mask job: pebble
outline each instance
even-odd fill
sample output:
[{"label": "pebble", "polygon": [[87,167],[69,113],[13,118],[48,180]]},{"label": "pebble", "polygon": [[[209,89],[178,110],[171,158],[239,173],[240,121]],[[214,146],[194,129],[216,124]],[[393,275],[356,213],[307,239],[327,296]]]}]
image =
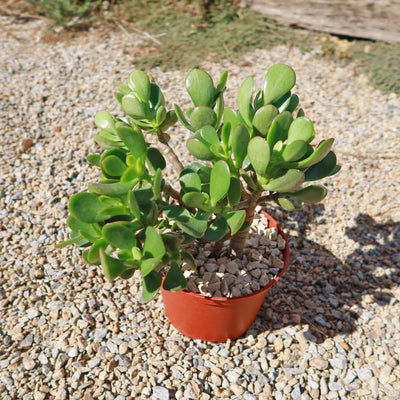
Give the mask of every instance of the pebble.
[{"label": "pebble", "polygon": [[367,382],[371,380],[373,376],[372,370],[369,368],[362,368],[358,370],[357,373],[359,379],[365,382]]}]

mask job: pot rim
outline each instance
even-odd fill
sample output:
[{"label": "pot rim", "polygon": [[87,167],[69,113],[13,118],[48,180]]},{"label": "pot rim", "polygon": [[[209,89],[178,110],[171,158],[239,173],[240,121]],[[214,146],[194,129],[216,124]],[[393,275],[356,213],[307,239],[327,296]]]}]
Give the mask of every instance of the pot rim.
[{"label": "pot rim", "polygon": [[[272,216],[262,209],[259,214],[263,214],[267,218],[270,224],[272,223],[272,227],[276,227],[278,229],[278,233],[282,236],[286,243],[284,251],[283,250],[284,265],[270,283],[262,288],[254,292],[245,295],[233,297],[211,297],[207,296],[197,293],[192,292],[186,289],[185,289],[176,293],[183,292],[187,295],[192,296],[196,298],[202,299],[206,301],[222,303],[220,302],[227,302],[240,301],[241,299],[257,295],[263,292],[267,293],[272,286],[276,284],[285,272],[288,266],[290,255],[289,245],[287,237],[278,223]],[[161,288],[164,292],[163,286],[161,284]],[[163,276],[163,281],[165,278]]]}]

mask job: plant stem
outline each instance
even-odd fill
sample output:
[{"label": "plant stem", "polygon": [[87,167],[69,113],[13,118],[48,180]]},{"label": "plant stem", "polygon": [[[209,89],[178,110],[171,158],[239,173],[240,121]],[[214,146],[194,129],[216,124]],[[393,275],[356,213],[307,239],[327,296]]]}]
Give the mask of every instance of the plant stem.
[{"label": "plant stem", "polygon": [[170,186],[171,185],[166,184],[163,189],[163,193],[177,201],[179,204],[179,205],[183,206],[182,198],[181,197],[178,191],[177,191]]},{"label": "plant stem", "polygon": [[274,193],[274,194],[262,196],[258,198],[257,203],[257,205],[267,202],[272,201],[277,198],[277,193]]},{"label": "plant stem", "polygon": [[179,176],[184,167],[174,151],[173,150],[170,146],[161,129],[157,129],[157,135],[159,142],[163,144],[167,147],[168,151],[167,150],[168,156],[170,161]]}]

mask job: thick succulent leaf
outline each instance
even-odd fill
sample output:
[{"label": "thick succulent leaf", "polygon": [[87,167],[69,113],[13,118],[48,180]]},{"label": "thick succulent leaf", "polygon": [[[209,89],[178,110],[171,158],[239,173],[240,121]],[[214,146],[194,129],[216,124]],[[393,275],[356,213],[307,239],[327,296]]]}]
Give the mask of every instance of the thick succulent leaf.
[{"label": "thick succulent leaf", "polygon": [[129,215],[128,209],[124,206],[120,205],[122,206],[116,206],[108,207],[100,211],[99,210],[99,215],[103,215],[109,217],[107,218],[111,218],[117,216]]},{"label": "thick succulent leaf", "polygon": [[215,159],[215,155],[211,152],[208,146],[202,142],[196,139],[189,139],[187,143],[187,147],[189,152],[195,157],[201,160],[203,160],[210,161]]},{"label": "thick succulent leaf", "polygon": [[100,160],[101,156],[98,154],[89,154],[87,157],[88,162],[95,166],[100,167]]},{"label": "thick succulent leaf", "polygon": [[226,195],[229,189],[230,183],[230,172],[228,164],[225,161],[221,160],[216,162],[213,167],[211,172],[210,181],[210,199],[213,206]]},{"label": "thick succulent leaf", "polygon": [[122,143],[119,141],[113,139],[113,140],[106,138],[101,135],[98,135],[96,134],[92,136],[94,141],[101,147],[104,149],[110,149],[119,148],[123,147],[123,143]]},{"label": "thick succulent leaf", "polygon": [[87,262],[93,265],[97,265],[101,263],[100,256],[100,249],[104,249],[108,246],[108,242],[104,239],[101,239],[95,243],[89,250],[86,255]]},{"label": "thick succulent leaf", "polygon": [[103,225],[102,233],[104,237],[113,247],[123,249],[130,249],[136,245],[136,241],[135,230],[139,228],[139,224],[132,224],[124,222],[119,221]]},{"label": "thick succulent leaf", "polygon": [[114,196],[124,195],[125,194],[132,189],[137,182],[136,181],[124,182],[116,182],[104,183],[104,182],[89,184],[89,191],[99,194]]},{"label": "thick succulent leaf", "polygon": [[226,216],[226,219],[230,228],[232,236],[236,234],[241,228],[244,222],[246,217],[246,214],[245,210],[240,210],[236,211],[228,212]]},{"label": "thick succulent leaf", "polygon": [[290,112],[291,113],[295,110],[299,103],[299,97],[295,94],[294,94],[290,97],[290,101],[289,103],[286,107],[286,111]]},{"label": "thick succulent leaf", "polygon": [[163,256],[156,256],[158,257],[143,258],[140,263],[140,269],[142,277],[145,277],[153,272],[155,268],[157,268],[160,264],[162,260]]},{"label": "thick succulent leaf", "polygon": [[146,153],[147,149],[147,145],[144,139],[143,135],[138,129],[134,129],[129,127],[117,127],[117,134],[127,147],[130,152],[136,159],[142,157]]},{"label": "thick succulent leaf", "polygon": [[153,116],[153,112],[150,111],[148,104],[141,102],[132,92],[122,97],[122,108],[124,112],[133,118],[138,120],[145,119],[151,119]]},{"label": "thick succulent leaf", "polygon": [[129,208],[130,210],[137,220],[140,220],[141,218],[140,208],[138,203],[134,192],[132,191],[128,193],[128,202]]},{"label": "thick succulent leaf", "polygon": [[76,194],[71,197],[69,205],[69,209],[72,215],[79,220],[85,222],[90,223],[94,223],[98,222],[103,221],[109,216],[99,215],[99,211],[105,208],[104,204],[100,201],[98,196],[96,194],[83,192]]},{"label": "thick succulent leaf", "polygon": [[200,106],[195,108],[192,112],[190,116],[190,123],[191,125],[196,131],[207,125],[211,126],[215,125],[217,120],[217,116],[215,112],[210,108],[205,106]]},{"label": "thick succulent leaf", "polygon": [[244,81],[241,86],[238,93],[238,106],[240,114],[248,126],[251,126],[252,116],[252,95],[254,82],[252,77],[247,77]]},{"label": "thick succulent leaf", "polygon": [[340,165],[336,165],[332,172],[328,175],[331,176],[332,176],[339,172],[341,170],[341,166]]},{"label": "thick succulent leaf", "polygon": [[267,142],[271,149],[273,148],[278,141],[284,141],[287,139],[288,133],[289,128],[292,123],[293,119],[292,115],[288,111],[284,111],[277,116],[274,120],[269,130],[267,137]]},{"label": "thick succulent leaf", "polygon": [[325,177],[330,176],[336,167],[337,158],[334,152],[330,151],[329,152],[324,159],[308,168],[305,173],[305,181],[313,181],[325,178]]},{"label": "thick succulent leaf", "polygon": [[168,234],[162,234],[162,239],[166,248],[166,252],[167,254],[172,256],[172,259],[179,260],[180,260],[180,238],[174,235]]},{"label": "thick succulent leaf", "polygon": [[286,192],[295,190],[302,184],[304,180],[304,176],[303,172],[294,169],[290,169],[280,176],[276,178],[269,181],[267,185],[263,185],[263,188],[268,191],[281,192]]},{"label": "thick succulent leaf", "polygon": [[210,181],[210,179],[212,168],[208,166],[202,166],[197,172],[200,177],[202,184],[209,183]]},{"label": "thick succulent leaf", "polygon": [[285,146],[284,150],[282,151],[281,155],[284,161],[288,162],[292,161],[296,161],[300,159],[306,154],[307,150],[307,144],[305,141],[301,140],[296,140]]},{"label": "thick succulent leaf", "polygon": [[192,254],[184,250],[182,251],[181,252],[181,259],[189,265],[189,266],[192,270],[196,270],[197,268],[197,264],[195,259]]},{"label": "thick succulent leaf", "polygon": [[209,125],[202,127],[200,131],[200,136],[203,140],[211,145],[214,144],[218,146],[220,142],[219,137],[214,127]]},{"label": "thick succulent leaf", "polygon": [[324,159],[328,154],[333,144],[334,140],[332,137],[331,139],[325,140],[321,142],[320,143],[315,150],[310,156],[303,160],[297,163],[299,168],[304,168],[309,167],[318,163]]},{"label": "thick succulent leaf", "polygon": [[264,106],[257,110],[254,116],[253,121],[253,126],[257,134],[266,137],[271,125],[273,121],[279,113],[278,109],[273,105],[269,104]]},{"label": "thick succulent leaf", "polygon": [[288,106],[290,102],[291,96],[291,92],[287,92],[287,93],[280,98],[280,99],[275,102],[274,103],[275,107],[280,111],[278,112],[283,112]]},{"label": "thick succulent leaf", "polygon": [[138,179],[140,175],[139,174],[137,169],[136,166],[132,166],[128,168],[127,168],[123,174],[120,179],[120,182],[123,183],[129,182],[135,179]]},{"label": "thick succulent leaf", "polygon": [[130,75],[128,80],[128,84],[131,89],[136,92],[137,95],[143,103],[148,103],[150,99],[150,94],[151,90],[149,77],[142,71],[138,70],[134,70]]},{"label": "thick succulent leaf", "polygon": [[287,143],[289,144],[297,140],[301,140],[309,144],[315,136],[315,133],[312,121],[306,117],[301,117],[295,119],[290,125],[288,134]]},{"label": "thick succulent leaf", "polygon": [[170,268],[167,273],[167,274],[163,283],[163,289],[170,291],[175,292],[181,291],[187,287],[187,281],[181,270],[176,262],[173,262]]},{"label": "thick succulent leaf", "polygon": [[160,106],[164,106],[165,104],[165,100],[160,88],[155,83],[151,83],[150,86],[150,101],[149,99],[152,108],[157,110]]},{"label": "thick succulent leaf", "polygon": [[104,173],[111,177],[119,177],[124,174],[124,173],[127,168],[126,164],[118,157],[114,155],[110,155],[102,160],[101,165],[103,173]]},{"label": "thick succulent leaf", "polygon": [[195,132],[195,129],[186,119],[183,112],[179,106],[175,104],[174,107],[176,116],[183,125],[189,130],[193,132]]},{"label": "thick succulent leaf", "polygon": [[241,186],[240,180],[234,177],[231,177],[230,182],[230,184],[228,192],[228,200],[230,205],[233,206],[237,205],[240,201],[241,199],[241,191],[242,187]]},{"label": "thick succulent leaf", "polygon": [[209,74],[202,70],[196,69],[191,69],[186,78],[186,88],[193,102],[196,107],[200,106],[213,107],[216,95],[216,90],[213,83],[212,79]]},{"label": "thick succulent leaf", "polygon": [[118,89],[120,93],[120,94],[124,95],[130,93],[132,90],[128,85],[124,84],[120,84],[118,85]]},{"label": "thick succulent leaf", "polygon": [[107,280],[112,281],[117,277],[121,275],[127,268],[122,261],[119,260],[106,254],[104,249],[100,247],[99,251],[101,264],[103,268],[103,271],[107,279]]},{"label": "thick succulent leaf", "polygon": [[191,192],[184,194],[182,198],[183,203],[189,207],[194,208],[201,208],[206,199],[205,200],[205,195],[204,193],[194,192]]},{"label": "thick succulent leaf", "polygon": [[235,159],[235,163],[238,168],[242,166],[244,160],[247,154],[247,147],[249,143],[250,139],[250,135],[248,129],[244,125],[238,124],[234,129],[232,133],[231,142],[231,146]]},{"label": "thick succulent leaf", "polygon": [[145,240],[144,244],[143,253],[144,257],[151,257],[153,258],[163,256],[165,253],[165,248],[164,244],[160,235],[156,229],[152,227],[147,227],[145,234]]},{"label": "thick succulent leaf", "polygon": [[264,84],[264,104],[270,104],[275,102],[288,92],[293,88],[296,82],[296,78],[295,73],[292,68],[286,65],[282,64],[276,64],[271,67],[267,72]]},{"label": "thick succulent leaf", "polygon": [[96,231],[93,228],[93,224],[91,223],[84,222],[73,215],[70,215],[67,219],[67,224],[71,229],[72,231],[79,232],[86,231],[90,235],[96,235]]},{"label": "thick succulent leaf", "polygon": [[147,163],[150,170],[154,173],[159,167],[162,171],[166,166],[166,162],[163,156],[159,150],[155,148],[149,148],[147,151]]},{"label": "thick succulent leaf", "polygon": [[183,191],[186,192],[201,192],[201,181],[200,176],[196,173],[192,172],[188,172],[183,174],[180,176],[180,183]]},{"label": "thick succulent leaf", "polygon": [[171,111],[167,111],[166,116],[162,124],[160,125],[160,129],[164,132],[176,123],[178,119],[176,114],[175,110],[169,110]]},{"label": "thick succulent leaf", "polygon": [[312,185],[295,192],[288,193],[288,196],[294,197],[304,202],[308,203],[313,204],[317,203],[321,201],[325,198],[327,194],[327,190],[325,187],[318,185]]},{"label": "thick succulent leaf", "polygon": [[143,278],[142,297],[145,302],[147,302],[151,300],[156,295],[159,290],[161,286],[162,281],[162,277],[161,274],[155,271],[153,271],[147,275]]},{"label": "thick succulent leaf", "polygon": [[165,107],[161,105],[157,110],[156,113],[156,122],[157,126],[160,126],[164,121],[166,117],[167,112]]},{"label": "thick succulent leaf", "polygon": [[226,71],[224,71],[221,75],[220,79],[217,86],[217,91],[220,92],[224,90],[225,88],[228,76],[228,72]]},{"label": "thick succulent leaf", "polygon": [[[229,126],[230,124],[230,128],[228,129],[229,133],[233,128],[239,124],[240,124],[240,120],[238,116],[234,110],[230,108],[225,108],[224,112],[223,113],[223,123],[224,125],[223,130],[228,128]],[[228,144],[227,140],[223,138],[224,143]],[[226,133],[225,134],[229,139],[229,135]],[[222,138],[224,136],[223,132],[222,134]]]},{"label": "thick succulent leaf", "polygon": [[153,183],[153,189],[154,197],[155,199],[159,199],[162,187],[162,176],[161,169],[158,169],[155,174],[154,176]]},{"label": "thick succulent leaf", "polygon": [[265,176],[269,162],[270,158],[270,150],[266,140],[260,136],[256,136],[250,140],[247,151],[249,159],[253,167],[257,174],[261,176]]},{"label": "thick succulent leaf", "polygon": [[228,227],[228,223],[224,217],[219,217],[212,221],[208,227],[206,231],[204,236],[206,240],[211,241],[216,241],[222,239],[225,235],[227,231]]},{"label": "thick succulent leaf", "polygon": [[278,205],[287,211],[293,211],[297,209],[297,208],[291,201],[284,197],[279,197],[276,201]]},{"label": "thick succulent leaf", "polygon": [[94,121],[97,127],[104,130],[115,134],[116,133],[114,117],[107,111],[98,111],[96,115]]}]

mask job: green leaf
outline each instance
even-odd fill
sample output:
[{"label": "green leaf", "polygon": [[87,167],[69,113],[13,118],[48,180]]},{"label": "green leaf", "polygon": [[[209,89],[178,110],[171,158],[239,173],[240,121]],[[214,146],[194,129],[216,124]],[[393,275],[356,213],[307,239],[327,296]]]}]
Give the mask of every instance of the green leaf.
[{"label": "green leaf", "polygon": [[180,291],[186,288],[187,286],[187,281],[177,263],[173,262],[167,274],[163,283],[163,288],[166,290],[174,292]]},{"label": "green leaf", "polygon": [[304,175],[301,171],[293,169],[288,170],[280,176],[276,178],[269,181],[267,185],[263,185],[264,190],[278,192],[286,192],[295,190],[303,183],[304,179]]},{"label": "green leaf", "polygon": [[127,168],[122,176],[121,175],[120,182],[123,183],[129,182],[135,179],[139,178],[139,175],[136,167],[132,166],[132,167]]},{"label": "green leaf", "polygon": [[90,236],[96,235],[96,231],[93,228],[93,224],[91,223],[84,222],[77,218],[73,215],[70,215],[67,219],[67,224],[71,229],[72,231],[79,232],[84,232],[86,231]]},{"label": "green leaf", "polygon": [[176,123],[178,119],[176,114],[175,110],[169,110],[171,111],[167,111],[166,116],[162,124],[160,125],[160,129],[164,132]]},{"label": "green leaf", "polygon": [[312,181],[319,180],[331,175],[334,170],[336,166],[337,159],[335,154],[333,151],[329,151],[329,152],[324,159],[308,168],[305,173],[305,181]]},{"label": "green leaf", "polygon": [[102,160],[101,164],[102,170],[104,173],[111,177],[120,177],[124,173],[127,168],[126,164],[118,157],[114,155],[110,155]]},{"label": "green leaf", "polygon": [[123,195],[130,191],[136,183],[136,181],[131,181],[129,182],[118,182],[102,183],[104,182],[89,184],[88,187],[90,191],[98,194],[102,194],[106,195],[115,196]]},{"label": "green leaf", "polygon": [[201,160],[203,160],[210,161],[215,159],[215,155],[211,152],[208,146],[202,142],[196,139],[189,139],[187,143],[187,147],[189,152],[195,157]]},{"label": "green leaf", "polygon": [[252,124],[257,134],[266,137],[272,123],[275,118],[279,113],[278,109],[273,105],[269,104],[264,106],[257,110],[254,116]]},{"label": "green leaf", "polygon": [[291,96],[291,92],[287,92],[287,93],[280,98],[280,99],[275,102],[274,101],[274,105],[279,111],[280,112],[284,111],[286,109],[290,102]]},{"label": "green leaf", "polygon": [[185,194],[184,194],[182,198],[183,203],[189,207],[194,208],[201,208],[205,200],[204,194],[203,193],[195,192],[190,192]]},{"label": "green leaf", "polygon": [[224,90],[225,88],[228,76],[228,72],[226,71],[224,71],[221,75],[219,82],[217,86],[217,92],[220,92]]},{"label": "green leaf", "polygon": [[161,169],[158,169],[154,176],[153,184],[153,188],[154,198],[157,199],[159,198],[161,192],[162,176]]},{"label": "green leaf", "polygon": [[321,142],[320,143],[312,154],[308,157],[297,164],[299,168],[304,168],[309,167],[318,163],[324,159],[328,154],[333,144],[334,140],[332,137],[331,139],[325,140]]},{"label": "green leaf", "polygon": [[195,132],[195,128],[187,121],[184,115],[184,114],[179,106],[175,104],[174,107],[176,116],[183,125],[189,130],[193,132]]},{"label": "green leaf", "polygon": [[136,159],[142,157],[146,153],[147,149],[147,145],[144,139],[143,135],[138,129],[134,129],[129,127],[117,127],[117,134],[127,147],[130,152]]},{"label": "green leaf", "polygon": [[230,183],[230,172],[228,164],[225,161],[221,160],[215,163],[212,169],[210,179],[210,198],[212,205],[214,205],[225,196],[229,189]]},{"label": "green leaf", "polygon": [[186,172],[180,176],[180,183],[183,191],[186,192],[201,192],[201,180],[198,174],[194,172]]},{"label": "green leaf", "polygon": [[151,90],[149,77],[142,71],[138,70],[134,70],[130,75],[128,80],[128,84],[131,89],[136,92],[137,96],[138,96],[142,103],[148,103],[150,99],[150,94]]},{"label": "green leaf", "polygon": [[220,140],[216,131],[214,127],[209,125],[202,127],[200,131],[200,135],[203,140],[211,145],[213,144],[218,145],[220,144]]},{"label": "green leaf", "polygon": [[112,257],[106,254],[104,248],[100,248],[99,251],[101,264],[103,268],[104,273],[107,279],[107,280],[112,281],[117,277],[121,275],[127,268],[124,264],[124,263],[119,260]]},{"label": "green leaf", "polygon": [[119,221],[104,225],[102,232],[104,237],[113,247],[123,249],[130,249],[136,245],[136,240],[135,231],[139,228],[139,224],[132,224],[125,222]]},{"label": "green leaf", "polygon": [[111,140],[100,135],[95,135],[97,134],[93,135],[93,139],[98,145],[104,149],[110,149],[119,148],[123,147],[123,143],[120,142],[115,140]]},{"label": "green leaf", "polygon": [[321,201],[325,198],[327,194],[327,190],[325,187],[318,185],[312,185],[295,192],[288,193],[288,196],[294,197],[304,202],[312,204],[315,204]]},{"label": "green leaf", "polygon": [[108,243],[105,239],[101,239],[98,241],[91,247],[86,256],[88,262],[93,265],[97,265],[101,263],[100,256],[100,249],[104,249],[105,250],[108,245]]},{"label": "green leaf", "polygon": [[241,122],[240,121],[240,120],[236,113],[233,109],[229,108],[225,108],[225,109],[223,113],[223,124],[225,125],[230,124],[230,125],[232,129]]},{"label": "green leaf", "polygon": [[140,220],[141,218],[140,207],[139,207],[134,191],[133,193],[132,191],[128,193],[128,198],[129,208],[130,210],[137,220]]},{"label": "green leaf", "polygon": [[143,254],[145,258],[150,257],[154,258],[162,256],[165,254],[165,248],[164,244],[160,235],[156,229],[152,227],[147,227],[145,234],[145,240],[143,250]]},{"label": "green leaf", "polygon": [[166,248],[166,253],[170,256],[175,260],[180,260],[180,251],[179,253],[180,247],[180,238],[177,236],[169,234],[162,234],[162,239]]},{"label": "green leaf", "polygon": [[89,154],[87,157],[88,162],[95,166],[100,167],[100,160],[101,156],[98,154]]},{"label": "green leaf", "polygon": [[189,265],[189,266],[192,270],[196,270],[197,268],[197,264],[195,259],[192,254],[184,250],[182,251],[181,252],[181,259]]},{"label": "green leaf", "polygon": [[299,97],[295,94],[294,94],[290,97],[290,101],[286,108],[286,112],[287,111],[291,113],[295,110],[299,103]]},{"label": "green leaf", "polygon": [[187,222],[177,221],[177,225],[187,234],[196,238],[199,238],[203,236],[207,228],[208,218],[209,218],[209,214],[202,214],[198,215],[195,215],[197,216],[190,218]]},{"label": "green leaf", "polygon": [[163,256],[157,256],[159,257],[143,258],[140,263],[140,268],[142,277],[145,277],[153,272],[155,268],[159,266],[162,260]]},{"label": "green leaf", "polygon": [[242,188],[241,185],[240,180],[234,177],[230,177],[230,184],[228,192],[228,197],[229,203],[232,207],[236,205],[240,202],[241,198],[241,192]]},{"label": "green leaf", "polygon": [[231,235],[233,236],[234,235],[239,231],[243,224],[245,220],[246,216],[246,211],[244,210],[240,210],[236,211],[228,212],[226,216],[226,219],[231,231]]},{"label": "green leaf", "polygon": [[315,136],[315,133],[312,121],[306,117],[299,117],[294,120],[290,125],[288,134],[287,143],[289,144],[297,140],[301,140],[309,144]]},{"label": "green leaf", "polygon": [[225,218],[221,217],[219,217],[212,221],[205,232],[204,236],[206,240],[211,241],[216,241],[222,239],[225,235],[227,231],[228,225],[228,224]]},{"label": "green leaf", "polygon": [[124,112],[133,118],[138,120],[147,119],[151,119],[153,116],[153,112],[151,112],[148,105],[140,101],[132,92],[122,97],[122,108]]},{"label": "green leaf", "polygon": [[165,100],[161,90],[158,85],[154,84],[156,83],[151,83],[150,86],[150,104],[152,108],[157,110],[160,106],[165,106]]},{"label": "green leaf", "polygon": [[143,289],[142,296],[144,301],[147,302],[151,300],[156,295],[159,290],[161,286],[162,280],[161,274],[155,271],[153,271],[147,275],[143,278]]},{"label": "green leaf", "polygon": [[166,162],[163,156],[159,150],[155,148],[149,148],[147,151],[147,162],[148,166],[152,173],[156,172],[158,168],[162,170],[166,168]]},{"label": "green leaf", "polygon": [[276,64],[271,67],[267,72],[264,84],[264,104],[268,104],[273,103],[277,101],[294,87],[296,80],[295,72],[289,66],[282,64]]},{"label": "green leaf", "polygon": [[249,143],[250,139],[250,135],[247,128],[243,125],[240,124],[235,127],[232,133],[231,140],[231,146],[235,159],[235,165],[239,168],[241,167],[245,158],[247,154],[247,147]]},{"label": "green leaf", "polygon": [[107,111],[98,111],[96,115],[94,121],[97,127],[101,129],[115,134],[116,133],[115,124],[115,120],[113,116]]},{"label": "green leaf", "polygon": [[280,207],[287,211],[292,211],[298,208],[291,202],[291,201],[286,198],[282,197],[279,197],[276,201]]},{"label": "green leaf", "polygon": [[186,78],[186,88],[193,102],[196,107],[200,106],[213,107],[216,96],[216,90],[213,83],[212,79],[209,74],[204,71],[197,69],[191,69]]},{"label": "green leaf", "polygon": [[191,125],[196,131],[200,129],[205,126],[212,126],[216,125],[217,117],[215,113],[211,108],[204,106],[200,106],[195,108],[192,112],[190,116],[190,123]]},{"label": "green leaf", "polygon": [[90,223],[94,223],[98,222],[103,221],[109,217],[103,215],[99,215],[99,211],[105,208],[104,204],[100,201],[98,196],[96,194],[83,192],[76,194],[71,197],[69,205],[69,209],[72,215],[79,220],[85,222]]},{"label": "green leaf", "polygon": [[284,111],[275,118],[271,126],[267,136],[267,142],[271,149],[273,148],[278,141],[285,141],[288,135],[288,131],[293,119],[292,115],[288,111]]},{"label": "green leaf", "polygon": [[266,140],[260,136],[256,136],[250,140],[247,150],[248,156],[251,163],[254,169],[259,176],[265,176],[269,162],[270,158],[270,150]]},{"label": "green leaf", "polygon": [[252,101],[253,83],[253,77],[249,77],[244,80],[241,86],[238,93],[238,106],[240,114],[248,126],[252,125],[251,121],[252,119],[252,109],[251,105]]},{"label": "green leaf", "polygon": [[286,145],[282,153],[282,157],[284,161],[288,162],[292,161],[296,161],[300,159],[306,154],[307,150],[307,144],[305,141],[301,140],[296,140],[290,143],[291,144]]}]

